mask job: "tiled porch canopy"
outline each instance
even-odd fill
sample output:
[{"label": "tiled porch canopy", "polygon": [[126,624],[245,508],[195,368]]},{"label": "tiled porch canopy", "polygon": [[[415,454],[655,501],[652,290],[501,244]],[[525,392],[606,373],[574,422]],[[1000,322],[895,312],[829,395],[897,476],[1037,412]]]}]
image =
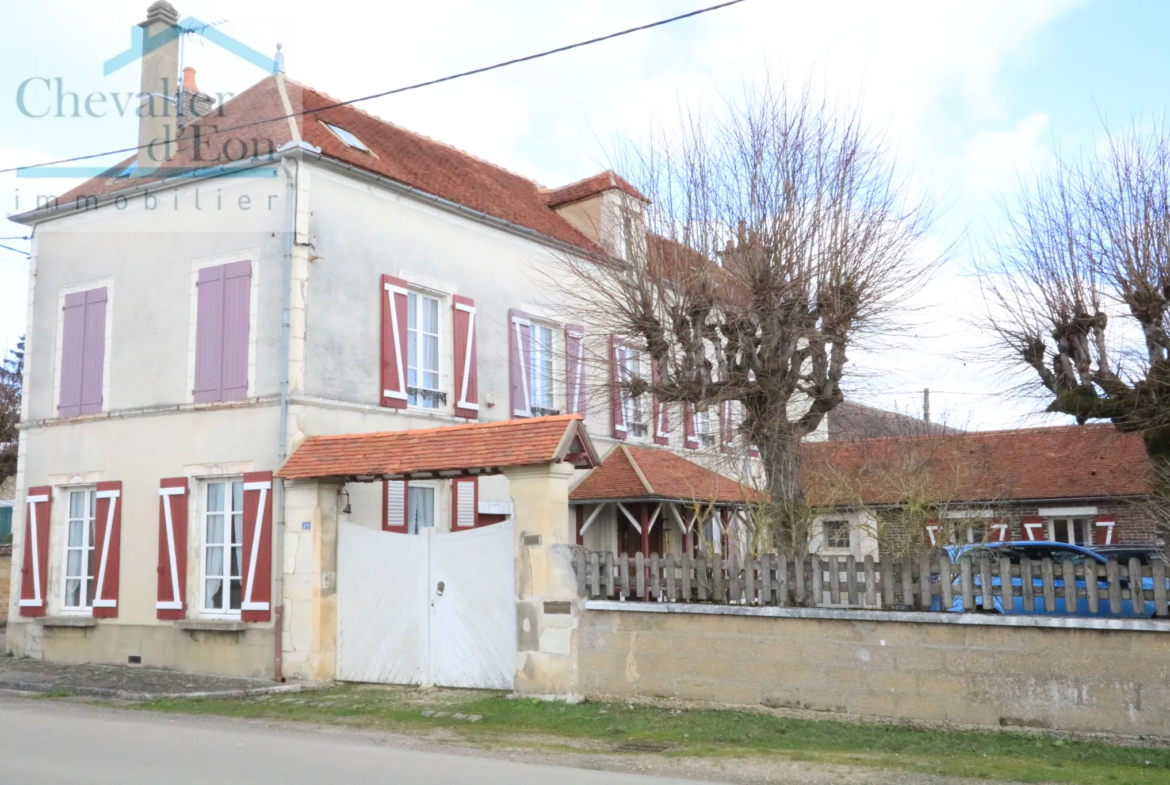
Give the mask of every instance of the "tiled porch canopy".
[{"label": "tiled porch canopy", "polygon": [[506,468],[568,462],[581,469],[598,466],[597,453],[585,429],[581,415],[572,414],[488,423],[386,432],[308,437],[296,450],[276,475],[287,480],[337,477],[355,481],[370,481],[384,479],[423,479],[500,474]]},{"label": "tiled porch canopy", "polygon": [[758,492],[667,450],[620,445],[570,494],[570,504],[576,506],[577,534],[578,544],[582,543],[584,534],[606,506],[613,504],[619,515],[641,534],[643,554],[649,555],[650,533],[656,524],[677,526],[689,539],[693,528],[709,519],[717,519],[724,530],[732,515],[742,511],[745,506],[761,498]]}]

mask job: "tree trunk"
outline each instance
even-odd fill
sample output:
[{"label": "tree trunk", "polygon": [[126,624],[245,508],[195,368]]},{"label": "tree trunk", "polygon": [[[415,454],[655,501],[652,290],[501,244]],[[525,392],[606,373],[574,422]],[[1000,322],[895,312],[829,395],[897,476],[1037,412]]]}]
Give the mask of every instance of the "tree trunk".
[{"label": "tree trunk", "polygon": [[775,429],[761,436],[758,445],[769,497],[767,511],[774,542],[781,553],[797,556],[806,556],[808,548],[808,512],[805,495],[801,484],[799,447],[801,438],[787,429]]}]

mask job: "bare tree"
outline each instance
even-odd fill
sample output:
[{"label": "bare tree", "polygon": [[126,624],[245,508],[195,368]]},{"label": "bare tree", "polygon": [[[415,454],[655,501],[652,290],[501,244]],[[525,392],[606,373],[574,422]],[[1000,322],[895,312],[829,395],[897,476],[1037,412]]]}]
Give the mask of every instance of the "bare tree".
[{"label": "bare tree", "polygon": [[679,128],[657,133],[649,144],[628,149],[622,173],[650,200],[643,213],[641,202],[628,201],[624,258],[601,261],[566,256],[558,272],[558,289],[582,317],[648,353],[650,378],[634,376],[620,381],[630,396],[651,395],[662,401],[702,410],[737,401],[744,417],[737,427],[743,442],[757,447],[770,500],[768,514],[779,548],[805,550],[807,513],[800,478],[798,445],[843,398],[841,384],[847,368],[847,351],[864,334],[876,335],[889,325],[889,316],[922,283],[936,260],[924,258],[920,241],[931,223],[932,213],[898,174],[881,140],[867,129],[857,111],[841,111],[812,100],[807,90],[799,94],[768,88],[720,106],[721,111],[684,113]]},{"label": "bare tree", "polygon": [[25,340],[22,335],[15,349],[10,350],[5,358],[0,361],[0,485],[16,474],[17,466],[18,424],[20,419]]},{"label": "bare tree", "polygon": [[1059,158],[1045,171],[1022,181],[1017,205],[1004,205],[1005,229],[993,239],[980,273],[989,308],[989,324],[1018,367],[1025,369],[1033,388],[1047,400],[1047,412],[1071,415],[1080,423],[1096,419],[1110,420],[1120,431],[1140,433],[1154,465],[1153,483],[1170,489],[1170,340],[1166,321],[1170,308],[1170,128],[1164,122],[1146,130],[1135,124],[1122,131],[1105,130],[1104,144],[1076,158]]}]

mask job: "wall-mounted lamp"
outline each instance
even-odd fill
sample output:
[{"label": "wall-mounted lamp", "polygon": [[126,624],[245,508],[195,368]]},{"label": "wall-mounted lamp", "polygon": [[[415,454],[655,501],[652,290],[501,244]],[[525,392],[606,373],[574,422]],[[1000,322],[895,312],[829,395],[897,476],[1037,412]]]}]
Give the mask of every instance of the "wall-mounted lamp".
[{"label": "wall-mounted lamp", "polygon": [[[338,506],[341,507],[341,512],[344,514],[349,514],[353,511],[350,502],[350,497],[347,489],[343,487],[338,493]],[[344,497],[344,506],[342,506],[342,497]]]}]

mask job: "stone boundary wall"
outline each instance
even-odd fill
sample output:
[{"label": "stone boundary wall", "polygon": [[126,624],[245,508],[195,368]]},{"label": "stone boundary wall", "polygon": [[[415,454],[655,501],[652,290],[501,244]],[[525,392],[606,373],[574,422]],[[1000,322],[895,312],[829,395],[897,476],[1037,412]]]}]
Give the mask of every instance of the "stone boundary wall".
[{"label": "stone boundary wall", "polygon": [[714,606],[679,604],[587,601],[581,611],[577,654],[580,692],[586,696],[676,698],[723,705],[805,709],[929,722],[1170,736],[1170,623],[1157,621],[1046,618]]}]

